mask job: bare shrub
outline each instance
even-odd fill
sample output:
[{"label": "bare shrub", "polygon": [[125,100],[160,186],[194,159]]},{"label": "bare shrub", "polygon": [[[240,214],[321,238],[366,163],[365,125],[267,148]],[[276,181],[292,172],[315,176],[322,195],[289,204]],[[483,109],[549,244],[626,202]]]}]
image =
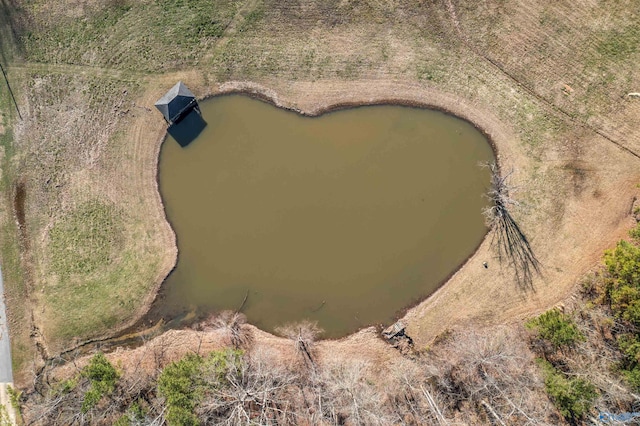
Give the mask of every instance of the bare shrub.
[{"label": "bare shrub", "polygon": [[240,348],[248,348],[253,341],[253,337],[251,329],[247,324],[246,316],[242,313],[228,310],[213,315],[205,322],[203,327],[205,330],[210,329],[217,329],[222,330],[226,338],[227,343],[237,349]]},{"label": "bare shrub", "polygon": [[276,329],[277,333],[292,340],[293,341],[297,352],[308,362],[312,365],[314,361],[313,356],[313,347],[316,340],[323,331],[315,322],[305,320],[295,323],[287,324]]},{"label": "bare shrub", "polygon": [[214,370],[204,374],[201,379],[207,384],[203,399],[200,403],[197,412],[200,419],[206,424],[235,425],[258,424],[262,425],[283,424],[296,424],[295,408],[292,404],[290,396],[291,390],[297,379],[296,375],[284,367],[283,363],[272,353],[261,351],[255,351],[250,354],[240,358],[228,360],[222,383],[218,377],[221,372]]},{"label": "bare shrub", "polygon": [[[523,337],[507,328],[502,327],[484,333],[472,332],[458,333],[435,351],[434,356],[439,360],[441,373],[439,385],[449,401],[449,405],[465,413],[465,405],[470,411],[475,409],[480,418],[485,413],[486,421],[495,421],[499,419],[506,424],[541,424],[557,422],[548,417],[556,411],[546,396],[540,375],[531,353],[523,342]],[[471,413],[466,413],[466,419],[470,417]]]},{"label": "bare shrub", "polygon": [[385,393],[373,382],[369,364],[360,360],[350,360],[344,363],[344,360],[335,359],[323,367],[318,378],[322,383],[321,388],[323,392],[317,397],[322,399],[324,407],[325,420],[333,424],[376,425],[392,423],[392,416],[384,410]]},{"label": "bare shrub", "polygon": [[394,418],[394,423],[413,425],[428,424],[448,424],[448,406],[438,387],[432,384],[437,383],[438,370],[430,364],[426,363],[424,359],[411,360],[406,358],[401,358],[389,365],[388,381],[385,385],[386,393],[386,408]]}]

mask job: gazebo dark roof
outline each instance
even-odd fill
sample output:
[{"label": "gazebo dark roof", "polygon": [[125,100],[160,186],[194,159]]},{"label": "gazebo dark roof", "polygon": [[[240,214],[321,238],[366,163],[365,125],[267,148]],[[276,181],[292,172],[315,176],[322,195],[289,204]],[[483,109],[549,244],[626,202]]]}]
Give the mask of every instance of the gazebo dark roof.
[{"label": "gazebo dark roof", "polygon": [[172,123],[179,119],[182,113],[185,112],[193,106],[196,102],[195,95],[180,81],[155,103],[156,108],[163,114],[167,122]]}]

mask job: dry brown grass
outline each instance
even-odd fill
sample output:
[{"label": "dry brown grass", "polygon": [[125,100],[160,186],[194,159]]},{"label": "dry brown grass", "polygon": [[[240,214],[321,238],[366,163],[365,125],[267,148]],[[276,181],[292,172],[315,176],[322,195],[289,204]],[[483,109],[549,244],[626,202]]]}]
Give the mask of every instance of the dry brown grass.
[{"label": "dry brown grass", "polygon": [[[88,30],[78,25],[101,16],[105,9],[89,2],[24,2],[25,23],[53,44],[25,45],[24,59],[9,67],[26,120],[12,122],[15,150],[10,177],[25,184],[28,249],[23,247],[22,264],[27,269],[33,318],[50,355],[87,338],[115,331],[142,315],[176,258],[174,235],[166,222],[155,180],[157,157],[164,129],[160,115],[151,110],[153,102],[179,78],[201,96],[239,90],[254,91],[272,99],[276,104],[314,114],[336,105],[402,100],[445,109],[476,123],[493,139],[503,170],[513,169],[523,209],[514,213],[544,268],[533,284],[535,291],[523,292],[514,284],[512,273],[499,267],[487,241],[446,286],[407,314],[408,332],[421,347],[447,328],[514,321],[558,303],[569,294],[574,283],[630,225],[629,209],[640,175],[636,153],[640,153],[640,100],[622,95],[640,89],[639,52],[630,44],[637,36],[638,3],[631,0],[614,4],[529,1],[443,1],[291,2],[265,1],[228,2],[219,12],[227,27],[220,36],[192,39],[168,46],[166,40],[145,36],[158,30],[148,18],[158,6],[152,2],[118,2],[132,7],[116,16],[111,28]],[[51,265],[51,231],[84,203],[97,201],[112,208],[123,250],[109,254],[90,272],[73,273],[66,279]],[[73,44],[59,43],[62,30],[76,31]]]}]

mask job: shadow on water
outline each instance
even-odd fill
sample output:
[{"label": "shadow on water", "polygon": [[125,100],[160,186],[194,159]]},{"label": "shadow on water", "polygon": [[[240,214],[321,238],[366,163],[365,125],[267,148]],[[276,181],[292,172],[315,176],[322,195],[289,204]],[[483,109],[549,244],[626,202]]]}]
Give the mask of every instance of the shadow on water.
[{"label": "shadow on water", "polygon": [[171,125],[167,130],[169,134],[177,141],[180,146],[185,147],[195,140],[205,128],[207,124],[204,120],[201,115],[196,109],[193,109],[179,121]]}]

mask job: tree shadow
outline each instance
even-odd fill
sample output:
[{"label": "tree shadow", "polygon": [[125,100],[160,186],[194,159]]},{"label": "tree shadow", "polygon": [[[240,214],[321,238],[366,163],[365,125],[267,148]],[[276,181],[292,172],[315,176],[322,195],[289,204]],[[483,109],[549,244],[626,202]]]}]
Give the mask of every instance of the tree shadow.
[{"label": "tree shadow", "polygon": [[520,288],[531,290],[535,290],[533,283],[534,275],[540,275],[541,271],[541,266],[526,236],[508,211],[504,211],[500,218],[495,221],[495,232],[492,238],[491,245],[497,248],[499,262],[507,262],[514,272],[515,280]]},{"label": "tree shadow", "polygon": [[189,113],[184,116],[178,121],[173,123],[167,130],[170,136],[174,138],[179,145],[183,147],[187,146],[195,140],[205,128],[207,124],[204,120],[201,115],[196,109],[192,109]]},{"label": "tree shadow", "polygon": [[24,52],[22,41],[22,37],[24,33],[26,20],[26,14],[16,0],[0,0],[0,60],[6,64],[12,59],[14,55],[22,56]]},{"label": "tree shadow", "polygon": [[487,165],[491,172],[491,188],[487,194],[493,205],[484,211],[488,224],[494,231],[491,241],[491,246],[497,250],[498,258],[500,263],[506,262],[513,271],[515,280],[519,287],[526,290],[535,290],[533,283],[534,275],[541,275],[541,265],[534,252],[527,237],[510,213],[510,208],[520,204],[512,198],[513,188],[508,183],[511,173],[502,176],[495,162]]},{"label": "tree shadow", "polygon": [[8,79],[7,75],[3,66],[2,67],[2,62],[0,62],[0,71],[3,77],[6,84],[6,86],[15,106],[18,115],[21,120],[22,120],[22,116],[16,99]]}]

